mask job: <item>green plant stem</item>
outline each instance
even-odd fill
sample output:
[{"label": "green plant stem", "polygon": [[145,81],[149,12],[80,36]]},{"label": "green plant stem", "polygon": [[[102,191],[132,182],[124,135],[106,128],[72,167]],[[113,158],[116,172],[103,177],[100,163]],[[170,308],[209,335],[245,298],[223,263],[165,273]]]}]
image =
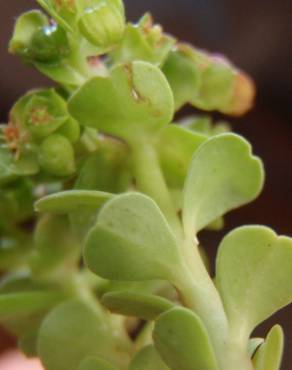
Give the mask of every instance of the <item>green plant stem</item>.
[{"label": "green plant stem", "polygon": [[146,142],[136,142],[130,146],[132,151],[132,156],[133,170],[136,181],[136,186],[139,191],[151,197],[157,203],[164,214],[170,226],[176,235],[182,237],[182,226],[174,206],[162,172],[160,166],[156,151],[152,143]]},{"label": "green plant stem", "polygon": [[207,329],[216,355],[220,370],[253,370],[252,365],[246,351],[247,343],[242,341],[234,340],[236,336],[232,335],[228,321],[221,298],[201,258],[197,245],[188,245],[188,248],[183,249],[189,251],[187,256],[185,256],[185,268],[180,275],[175,277],[176,287],[178,288],[181,298],[185,305],[199,315]]}]

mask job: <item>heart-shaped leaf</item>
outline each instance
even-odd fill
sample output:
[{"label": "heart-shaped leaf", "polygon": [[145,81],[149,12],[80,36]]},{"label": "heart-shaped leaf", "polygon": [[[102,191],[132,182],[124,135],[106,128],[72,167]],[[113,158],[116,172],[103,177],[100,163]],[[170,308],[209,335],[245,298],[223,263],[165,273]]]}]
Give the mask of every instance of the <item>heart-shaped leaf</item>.
[{"label": "heart-shaped leaf", "polygon": [[168,300],[164,298],[150,294],[146,294],[134,292],[124,291],[119,291],[117,292],[107,293],[102,296],[101,303],[107,307],[112,312],[126,316],[132,316],[137,317],[141,319],[148,320],[153,320],[157,318],[160,314],[168,310],[174,306],[174,304]]},{"label": "heart-shaped leaf", "polygon": [[191,160],[194,153],[203,142],[207,140],[207,136],[197,133],[192,132],[189,130],[175,124],[171,124],[166,127],[162,131],[159,139],[157,143],[157,148],[161,165],[168,185],[175,188],[182,188],[184,183]]},{"label": "heart-shaped leaf", "polygon": [[181,266],[181,261],[176,240],[158,206],[148,197],[144,195],[136,193],[130,193],[117,196],[107,203],[103,208],[99,214],[96,226],[92,228],[86,241],[84,256],[87,266],[94,272],[102,277],[113,280],[135,281],[142,280],[164,279],[165,280],[171,279]]},{"label": "heart-shaped leaf", "polygon": [[292,281],[292,239],[282,236],[277,236],[270,228],[259,226],[246,226],[234,230],[227,235],[221,243],[217,259],[216,275],[216,279],[223,301],[228,316],[232,325],[243,333],[248,337],[253,328],[274,313],[292,301],[292,287],[290,282]]},{"label": "heart-shaped leaf", "polygon": [[109,193],[99,191],[79,190],[69,190],[49,195],[41,199],[35,203],[35,207],[36,211],[40,212],[61,213],[69,213],[73,211],[79,210],[83,208],[98,209],[102,204],[111,199],[113,195]]},{"label": "heart-shaped leaf", "polygon": [[169,369],[166,365],[162,360],[153,345],[148,345],[140,350],[134,357],[131,362],[129,368],[129,370],[167,370]]},{"label": "heart-shaped leaf", "polygon": [[275,325],[270,331],[265,341],[261,346],[256,353],[254,360],[255,370],[280,370],[281,361],[283,353],[284,339],[284,335],[281,326]]},{"label": "heart-shaped leaf", "polygon": [[214,137],[205,142],[194,155],[189,170],[184,189],[183,217],[185,232],[188,237],[192,238],[194,233],[199,231],[225,213],[233,209],[252,201],[258,195],[262,188],[263,182],[263,170],[261,161],[256,157],[252,156],[250,144],[241,137],[234,134],[223,134]]},{"label": "heart-shaped leaf", "polygon": [[89,356],[98,356],[100,355],[109,360],[114,356],[114,351],[112,345],[112,340],[109,327],[105,318],[97,310],[80,301],[72,300],[63,303],[53,309],[45,318],[40,328],[38,340],[38,353],[46,370],[76,370],[82,360]]},{"label": "heart-shaped leaf", "polygon": [[189,310],[181,307],[176,307],[162,314],[158,319],[156,323],[153,335],[155,346],[162,358],[169,367],[174,370],[218,370],[214,353],[207,331],[201,320],[196,314]]},{"label": "heart-shaped leaf", "polygon": [[127,64],[119,65],[113,69],[109,77],[94,77],[82,86],[72,97],[69,102],[69,110],[73,117],[83,125],[98,128],[101,132],[122,138],[126,140],[134,140],[156,132],[171,121],[173,113],[173,98],[171,90],[166,79],[158,67],[146,62],[138,61]]},{"label": "heart-shaped leaf", "polygon": [[108,362],[100,358],[91,356],[93,357],[88,357],[82,361],[78,367],[78,370],[118,370]]}]

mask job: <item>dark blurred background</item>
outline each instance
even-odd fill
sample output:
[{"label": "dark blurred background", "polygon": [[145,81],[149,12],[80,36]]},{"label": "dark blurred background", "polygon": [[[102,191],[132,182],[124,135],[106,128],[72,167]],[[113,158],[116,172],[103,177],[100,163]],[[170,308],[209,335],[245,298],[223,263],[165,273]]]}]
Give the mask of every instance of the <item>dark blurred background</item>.
[{"label": "dark blurred background", "polygon": [[[264,160],[267,174],[265,190],[256,202],[228,215],[224,232],[238,225],[245,224],[265,224],[275,229],[278,233],[292,235],[292,0],[253,0],[125,0],[129,20],[136,20],[147,10],[151,11],[156,21],[164,25],[165,30],[175,35],[180,39],[191,42],[200,47],[215,52],[223,53],[255,79],[258,90],[255,108],[247,115],[241,119],[231,120],[235,131],[244,135],[253,144],[255,152]],[[21,12],[35,6],[34,0],[11,0],[1,2],[0,29],[0,55],[1,59],[0,80],[0,120],[5,122],[8,111],[14,100],[29,88],[51,84],[35,71],[23,66],[17,58],[7,54],[7,44],[13,27],[14,19]],[[286,338],[285,354],[282,370],[290,370],[292,365],[292,325],[292,307],[283,310],[256,330],[255,335],[264,336],[273,324],[278,323],[284,327]],[[214,258],[216,247],[223,234],[224,233],[203,233],[200,238],[207,247],[211,257]],[[0,351],[14,344],[12,340],[0,332]]]}]

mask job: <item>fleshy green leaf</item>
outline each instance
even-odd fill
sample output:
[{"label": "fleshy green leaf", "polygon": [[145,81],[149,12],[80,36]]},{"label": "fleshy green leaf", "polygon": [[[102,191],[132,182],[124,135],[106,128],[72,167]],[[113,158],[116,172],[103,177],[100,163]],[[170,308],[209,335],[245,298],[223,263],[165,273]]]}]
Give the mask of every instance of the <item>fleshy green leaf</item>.
[{"label": "fleshy green leaf", "polygon": [[107,307],[112,312],[126,316],[134,316],[146,320],[154,320],[162,313],[173,307],[175,305],[166,299],[155,295],[139,293],[135,292],[123,291],[119,291],[117,292],[107,293],[102,296],[101,303]]},{"label": "fleshy green leaf", "polygon": [[284,335],[281,326],[275,325],[270,331],[265,341],[261,346],[256,353],[254,360],[255,370],[280,370],[281,361],[283,353],[284,339]]},{"label": "fleshy green leaf", "polygon": [[24,292],[14,293],[0,294],[0,315],[1,319],[4,317],[14,316],[21,315],[26,315],[41,311],[53,305],[57,302],[62,298],[62,294],[58,292],[42,291],[33,291],[31,292]]},{"label": "fleshy green leaf", "polygon": [[191,311],[184,308],[178,307],[170,310],[162,314],[158,319],[156,323],[153,335],[155,346],[162,358],[169,367],[174,370],[218,370],[214,353],[207,331],[199,317]]},{"label": "fleshy green leaf", "polygon": [[247,335],[249,335],[253,328],[274,313],[292,301],[292,288],[290,282],[292,279],[292,239],[282,236],[277,236],[270,228],[259,226],[246,226],[234,230],[227,235],[221,243],[217,259],[217,271],[216,278],[226,311],[232,325]]},{"label": "fleshy green leaf", "polygon": [[167,182],[172,187],[182,187],[185,179],[190,162],[194,153],[203,142],[207,140],[207,136],[200,134],[194,133],[186,129],[175,124],[168,125],[161,133],[157,144],[157,148],[161,165]]},{"label": "fleshy green leaf", "polygon": [[249,110],[253,103],[255,92],[254,85],[250,78],[236,68],[226,59],[217,55],[212,55],[186,44],[178,43],[169,54],[167,60],[163,66],[163,70],[169,82],[174,94],[175,104],[176,110],[182,107],[184,104],[189,103],[197,108],[205,110],[217,110],[224,113],[234,115],[240,115]]},{"label": "fleshy green leaf", "polygon": [[249,357],[252,358],[257,349],[264,341],[264,339],[263,338],[259,338],[255,337],[257,338],[251,338],[248,343],[248,347],[247,349]]},{"label": "fleshy green leaf", "polygon": [[46,370],[73,370],[77,369],[81,361],[90,356],[100,356],[110,359],[110,353],[114,352],[111,346],[111,338],[108,327],[105,320],[95,309],[88,306],[84,303],[76,300],[77,301],[68,301],[63,303],[55,308],[47,315],[42,324],[39,332],[38,343],[38,353]]},{"label": "fleshy green leaf", "polygon": [[77,370],[118,370],[108,362],[100,358],[91,356],[93,357],[88,357],[81,362]]},{"label": "fleshy green leaf", "polygon": [[35,203],[35,207],[36,211],[40,212],[61,213],[68,213],[79,210],[83,208],[96,209],[100,207],[105,202],[112,198],[113,194],[98,191],[80,190],[69,190],[49,195],[41,199]]},{"label": "fleshy green leaf", "polygon": [[117,196],[106,204],[99,214],[98,221],[96,225],[89,234],[86,242],[84,255],[86,263],[91,270],[102,277],[114,280],[120,280],[131,281],[161,279],[170,280],[180,267],[181,262],[176,241],[164,217],[156,204],[149,198],[143,195],[136,193],[130,193]]},{"label": "fleshy green leaf", "polygon": [[173,114],[173,97],[169,86],[164,76],[158,67],[148,63],[140,61],[117,66],[113,69],[109,77],[97,77],[93,78],[83,85],[73,96],[69,102],[69,110],[73,117],[81,124],[86,126],[98,128],[101,132],[123,138],[127,140],[131,139],[142,138],[146,135],[157,131],[170,122]]},{"label": "fleshy green leaf", "polygon": [[223,134],[214,137],[205,142],[194,155],[189,170],[184,189],[183,214],[184,227],[187,236],[191,238],[195,232],[199,231],[225,213],[249,202],[256,198],[262,188],[263,182],[263,170],[261,161],[252,155],[250,144],[241,137],[234,134]]},{"label": "fleshy green leaf", "polygon": [[169,369],[166,365],[162,360],[153,345],[149,345],[143,348],[135,355],[130,364],[129,370],[167,370]]}]

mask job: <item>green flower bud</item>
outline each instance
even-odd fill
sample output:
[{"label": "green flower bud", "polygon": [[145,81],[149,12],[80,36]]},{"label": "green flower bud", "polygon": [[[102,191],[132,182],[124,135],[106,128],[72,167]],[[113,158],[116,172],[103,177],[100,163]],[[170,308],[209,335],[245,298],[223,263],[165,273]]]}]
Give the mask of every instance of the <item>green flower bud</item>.
[{"label": "green flower bud", "polygon": [[52,0],[50,1],[54,7],[59,13],[63,11],[64,12],[72,12],[72,13],[76,11],[76,5],[75,0]]},{"label": "green flower bud", "polygon": [[68,176],[73,174],[75,170],[74,150],[71,144],[68,139],[61,135],[57,134],[53,134],[46,138],[40,147],[39,154],[39,162],[42,169],[55,176]]},{"label": "green flower bud", "polygon": [[36,10],[32,10],[24,13],[18,17],[17,21],[16,21],[12,38],[9,44],[9,50],[12,54],[16,54],[21,56],[25,58],[29,58],[29,51],[31,40],[35,32],[45,26],[49,24],[47,16],[40,11]]},{"label": "green flower bud", "polygon": [[72,143],[73,143],[77,142],[80,136],[80,127],[77,121],[71,118],[69,118],[61,127],[61,128],[57,130],[57,134],[58,133],[64,136]]},{"label": "green flower bud", "polygon": [[114,64],[127,63],[137,60],[141,60],[150,62],[159,66],[163,65],[164,62],[176,41],[174,38],[164,33],[162,28],[159,24],[154,24],[152,17],[149,13],[146,13],[135,26],[130,23],[126,25],[125,31],[122,39],[120,43],[110,54],[110,58]]},{"label": "green flower bud", "polygon": [[58,62],[70,54],[70,47],[66,32],[60,27],[55,24],[51,25],[45,26],[35,32],[31,40],[31,44],[29,49],[30,57],[35,61],[45,63],[53,63]]},{"label": "green flower bud", "polygon": [[70,117],[67,111],[67,106],[65,101],[58,95],[54,89],[47,89],[31,92],[19,99],[12,109],[10,117],[12,122],[17,122],[21,132],[26,132],[32,140],[36,139],[37,140],[43,139],[61,127]]},{"label": "green flower bud", "polygon": [[66,32],[61,27],[54,23],[50,23],[47,17],[39,11],[35,10],[23,14],[17,19],[13,36],[10,42],[9,49],[11,53],[19,55],[29,62],[36,63],[49,63],[47,64],[57,63],[70,54],[70,47]]},{"label": "green flower bud", "polygon": [[122,38],[125,27],[125,19],[123,11],[116,5],[116,1],[100,1],[99,4],[86,8],[85,9],[79,20],[79,27],[81,32],[86,39],[94,45],[100,47],[111,47],[119,42]]}]

